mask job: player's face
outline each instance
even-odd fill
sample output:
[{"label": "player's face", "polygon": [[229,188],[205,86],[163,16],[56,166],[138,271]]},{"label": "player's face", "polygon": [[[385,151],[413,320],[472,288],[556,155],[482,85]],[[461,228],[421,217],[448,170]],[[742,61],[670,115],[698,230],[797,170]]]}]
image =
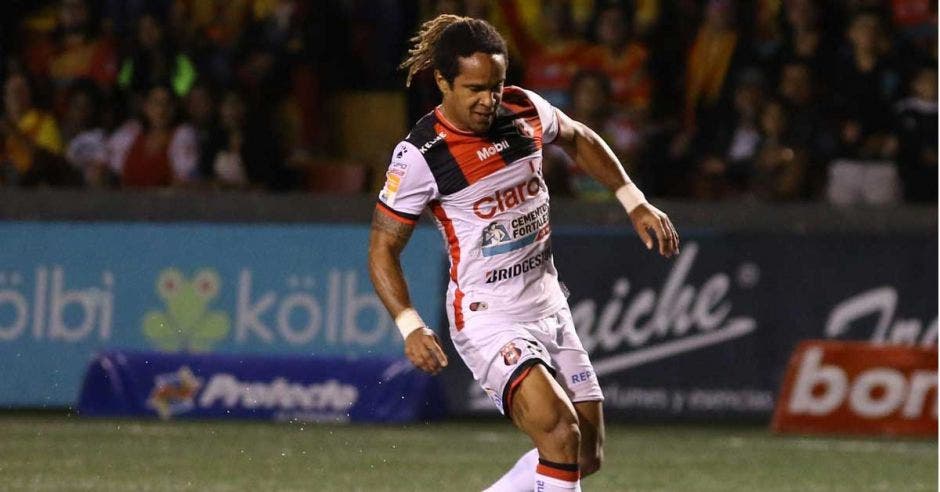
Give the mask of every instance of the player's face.
[{"label": "player's face", "polygon": [[451,85],[437,73],[438,84],[443,94],[443,107],[445,115],[452,123],[461,129],[477,133],[484,133],[488,131],[494,119],[501,100],[506,71],[506,60],[502,54],[486,54],[478,52],[468,57],[459,58],[459,71]]}]

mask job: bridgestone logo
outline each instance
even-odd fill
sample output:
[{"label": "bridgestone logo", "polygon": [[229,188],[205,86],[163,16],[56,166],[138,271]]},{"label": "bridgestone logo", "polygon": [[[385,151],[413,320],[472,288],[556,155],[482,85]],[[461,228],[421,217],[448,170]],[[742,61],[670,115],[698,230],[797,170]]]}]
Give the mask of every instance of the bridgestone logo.
[{"label": "bridgestone logo", "polygon": [[199,398],[199,406],[205,408],[221,403],[226,408],[233,408],[239,406],[249,409],[260,409],[336,411],[346,411],[358,401],[358,391],[356,387],[341,383],[335,379],[308,385],[293,383],[278,377],[269,383],[241,381],[229,374],[215,374]]},{"label": "bridgestone logo", "polygon": [[507,280],[545,265],[550,261],[552,254],[551,249],[547,248],[534,256],[526,259],[512,266],[486,272],[486,283],[489,284],[504,280]]},{"label": "bridgestone logo", "polygon": [[484,161],[500,152],[509,148],[509,142],[505,139],[499,142],[498,142],[493,145],[484,148],[477,151],[477,156],[480,161]]}]

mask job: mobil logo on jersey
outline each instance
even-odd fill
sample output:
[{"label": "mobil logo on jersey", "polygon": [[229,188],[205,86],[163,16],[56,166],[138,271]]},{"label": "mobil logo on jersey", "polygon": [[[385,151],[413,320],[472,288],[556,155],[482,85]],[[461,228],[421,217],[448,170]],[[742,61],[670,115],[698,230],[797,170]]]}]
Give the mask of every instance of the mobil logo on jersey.
[{"label": "mobil logo on jersey", "polygon": [[548,237],[550,233],[549,218],[549,205],[546,203],[527,213],[511,220],[493,222],[484,228],[482,242],[482,253],[485,258],[517,250],[540,241]]},{"label": "mobil logo on jersey", "polygon": [[539,176],[534,176],[505,188],[503,188],[476,201],[473,205],[473,211],[479,218],[486,219],[491,219],[499,213],[514,209],[536,197],[546,188]]}]

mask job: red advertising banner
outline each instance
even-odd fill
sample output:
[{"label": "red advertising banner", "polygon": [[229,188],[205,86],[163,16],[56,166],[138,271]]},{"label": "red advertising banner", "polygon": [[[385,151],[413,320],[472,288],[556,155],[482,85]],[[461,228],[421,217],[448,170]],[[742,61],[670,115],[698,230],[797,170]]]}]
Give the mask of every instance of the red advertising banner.
[{"label": "red advertising banner", "polygon": [[783,433],[834,433],[900,435],[933,437],[937,435],[937,373],[938,353],[936,348],[910,347],[855,342],[808,340],[800,343],[790,359],[773,416],[772,430]]}]

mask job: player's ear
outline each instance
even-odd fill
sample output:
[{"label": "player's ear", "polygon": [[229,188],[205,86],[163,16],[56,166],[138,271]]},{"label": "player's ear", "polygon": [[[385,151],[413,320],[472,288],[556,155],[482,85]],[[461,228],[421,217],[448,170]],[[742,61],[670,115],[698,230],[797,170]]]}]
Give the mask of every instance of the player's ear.
[{"label": "player's ear", "polygon": [[435,81],[438,87],[442,94],[445,94],[451,90],[451,86],[446,79],[439,70],[435,69],[434,74]]}]

